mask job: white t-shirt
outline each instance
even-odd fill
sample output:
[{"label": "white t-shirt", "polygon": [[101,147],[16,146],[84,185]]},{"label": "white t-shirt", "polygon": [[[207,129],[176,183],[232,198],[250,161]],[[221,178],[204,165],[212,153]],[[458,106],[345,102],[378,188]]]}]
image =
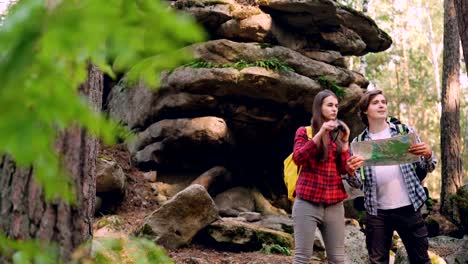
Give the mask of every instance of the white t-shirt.
[{"label": "white t-shirt", "polygon": [[[407,189],[399,165],[389,165],[387,166],[375,166],[375,175],[377,187],[377,208],[382,209],[392,209],[410,205],[411,203]],[[369,136],[372,140],[390,138],[391,134],[390,127],[382,131],[374,134],[369,132]]]}]

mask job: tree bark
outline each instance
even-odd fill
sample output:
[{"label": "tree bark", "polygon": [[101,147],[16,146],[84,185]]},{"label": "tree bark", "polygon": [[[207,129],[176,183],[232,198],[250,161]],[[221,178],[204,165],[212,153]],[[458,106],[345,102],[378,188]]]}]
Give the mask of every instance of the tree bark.
[{"label": "tree bark", "polygon": [[455,8],[456,9],[458,25],[459,35],[461,39],[463,52],[464,56],[464,59],[467,70],[468,68],[468,0],[454,0]]},{"label": "tree bark", "polygon": [[434,73],[434,77],[436,88],[436,93],[438,97],[438,101],[440,101],[441,89],[440,76],[440,72],[439,74],[440,67],[439,62],[440,54],[442,50],[440,42],[434,40],[435,33],[434,33],[432,25],[432,21],[428,5],[427,5],[423,8],[425,9],[427,14],[425,16],[427,20],[427,23],[428,29],[426,32],[426,38],[428,42],[431,49],[431,55],[430,59],[432,63]]},{"label": "tree bark", "polygon": [[407,124],[416,124],[413,121],[414,116],[413,115],[413,109],[415,104],[411,100],[412,89],[410,81],[410,70],[409,47],[408,42],[409,34],[406,29],[408,28],[408,1],[404,6],[404,14],[403,18],[401,22],[401,28],[403,29],[401,33],[402,62],[402,67],[403,87],[404,91],[403,93],[406,98],[402,100],[406,103],[407,119]]},{"label": "tree bark", "polygon": [[457,189],[462,186],[463,180],[461,158],[460,121],[460,84],[459,80],[460,62],[460,51],[459,47],[460,40],[457,27],[457,23],[456,12],[454,6],[454,0],[444,0],[444,40],[443,63],[442,92],[441,96],[442,102],[441,129],[442,175],[441,198],[441,212],[447,214],[447,200],[450,195],[456,193]]},{"label": "tree bark", "polygon": [[[36,239],[47,242],[55,242],[60,247],[60,255],[65,259],[69,259],[74,249],[92,236],[92,219],[94,212],[96,181],[96,160],[98,149],[98,140],[91,138],[82,128],[72,128],[67,130],[59,136],[56,142],[56,149],[60,154],[63,162],[74,182],[77,198],[77,204],[72,206],[58,199],[50,202],[44,200],[42,189],[34,180],[34,168],[18,168],[9,156],[0,157],[0,230],[12,239]],[[103,80],[103,75],[95,66],[89,66],[89,77],[86,83],[79,88],[80,93],[87,96],[93,109],[100,109],[102,100]]]}]

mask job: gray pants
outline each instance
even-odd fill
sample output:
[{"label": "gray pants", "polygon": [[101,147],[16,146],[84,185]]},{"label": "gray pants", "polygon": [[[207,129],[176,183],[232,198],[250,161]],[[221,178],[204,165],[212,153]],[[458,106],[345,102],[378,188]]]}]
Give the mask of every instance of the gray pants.
[{"label": "gray pants", "polygon": [[344,245],[344,232],[345,224],[343,203],[341,202],[333,205],[315,204],[296,197],[293,207],[292,214],[294,225],[294,237],[295,241],[294,264],[309,264],[313,253],[313,248],[316,228],[318,227],[322,234],[325,245],[327,255],[328,263],[344,263],[345,254]]}]

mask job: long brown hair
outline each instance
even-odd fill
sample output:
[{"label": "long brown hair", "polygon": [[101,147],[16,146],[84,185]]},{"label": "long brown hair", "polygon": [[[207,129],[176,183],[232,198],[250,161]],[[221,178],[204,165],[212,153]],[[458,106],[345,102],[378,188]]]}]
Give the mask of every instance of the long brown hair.
[{"label": "long brown hair", "polygon": [[[316,95],[313,102],[312,110],[313,116],[312,114],[311,125],[313,128],[313,135],[315,136],[322,126],[325,121],[326,121],[323,117],[322,111],[322,107],[324,99],[330,96],[334,97],[338,100],[336,94],[329,90],[323,90]],[[329,136],[328,133],[321,137],[320,143],[321,142],[320,146],[322,150],[319,154],[318,157],[319,160],[326,160],[328,156]],[[342,148],[342,143],[338,140],[336,143],[337,147],[337,151],[336,155],[339,159]]]},{"label": "long brown hair", "polygon": [[372,91],[367,91],[362,97],[360,100],[359,105],[359,113],[358,113],[361,120],[368,128],[369,124],[368,119],[366,112],[368,108],[370,103],[373,99],[375,97],[380,94],[381,95],[383,95],[383,92],[380,90],[370,90]]}]

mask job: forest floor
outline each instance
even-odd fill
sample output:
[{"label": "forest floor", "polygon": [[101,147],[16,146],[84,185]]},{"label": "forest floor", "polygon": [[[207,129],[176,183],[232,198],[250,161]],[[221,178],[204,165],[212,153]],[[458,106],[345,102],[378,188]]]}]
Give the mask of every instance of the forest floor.
[{"label": "forest floor", "polygon": [[[118,145],[113,147],[102,150],[101,155],[114,158],[123,169],[127,176],[126,193],[121,205],[117,208],[114,214],[118,215],[123,221],[122,231],[127,234],[130,233],[143,223],[144,217],[159,207],[154,198],[154,192],[151,187],[150,181],[145,179],[144,172],[132,167],[129,153],[125,151],[125,146]],[[266,255],[263,251],[249,252],[227,252],[219,251],[199,245],[194,244],[175,250],[165,249],[169,256],[174,260],[176,264],[275,264],[285,264],[292,263],[292,256],[288,256],[273,254]],[[317,264],[321,262],[313,262]]]},{"label": "forest floor", "polygon": [[[130,155],[122,144],[109,148],[102,149],[101,155],[113,157],[123,169],[127,177],[126,193],[120,206],[116,208],[114,214],[118,215],[123,221],[122,231],[128,235],[143,223],[144,217],[155,210],[159,207],[154,198],[154,192],[151,186],[151,181],[140,171],[131,165]],[[268,255],[261,251],[251,252],[227,252],[219,251],[199,245],[191,244],[189,246],[174,250],[166,249],[169,256],[174,260],[176,264],[285,264],[292,263],[292,256],[288,256],[273,254]],[[430,215],[441,223],[441,231],[448,230],[454,226],[438,213],[438,208],[436,204]],[[319,261],[313,261],[312,264],[319,264]],[[100,219],[97,216],[96,220]]]}]

